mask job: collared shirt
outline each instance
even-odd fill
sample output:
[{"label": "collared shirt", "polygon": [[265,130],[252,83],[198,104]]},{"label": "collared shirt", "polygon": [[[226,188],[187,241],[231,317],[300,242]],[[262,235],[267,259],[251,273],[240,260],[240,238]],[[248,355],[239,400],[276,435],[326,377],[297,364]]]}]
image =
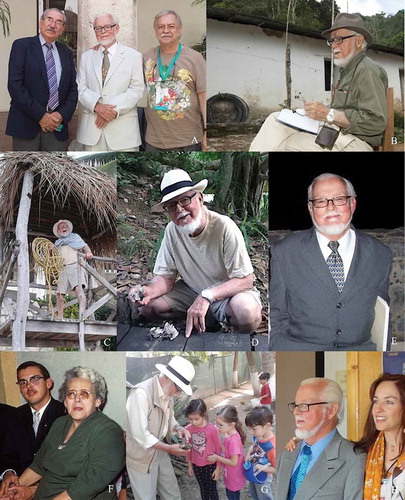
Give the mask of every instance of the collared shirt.
[{"label": "collared shirt", "polygon": [[48,401],[41,409],[37,410],[36,410],[30,406],[30,408],[32,413],[33,419],[36,412],[39,412],[40,416],[39,422],[41,420],[44,413],[51,400],[51,396]]},{"label": "collared shirt", "polygon": [[345,68],[340,68],[340,77],[332,99],[331,108],[344,111],[350,123],[349,128],[340,130],[343,134],[350,133],[373,146],[380,146],[383,133],[387,123],[386,89],[388,85],[388,79],[386,71],[375,62],[366,56],[364,51],[351,60]]},{"label": "collared shirt", "polygon": [[[62,67],[60,58],[56,45],[55,41],[51,42],[53,58],[54,58],[55,64],[56,73],[58,85],[59,85],[62,72]],[[44,57],[46,63],[46,55],[48,50],[46,46],[44,45],[49,42],[46,42],[46,41],[40,33],[39,37]]]},{"label": "collared shirt", "polygon": [[142,388],[136,388],[128,399],[128,403],[130,406],[129,414],[131,415],[130,421],[131,429],[131,433],[136,442],[146,449],[154,446],[157,442],[162,440],[167,434],[169,430],[174,431],[175,427],[179,425],[173,416],[170,422],[168,409],[171,398],[165,394],[158,378],[158,389],[159,406],[163,410],[164,418],[160,431],[160,436],[155,436],[148,430],[148,399],[145,390]]},{"label": "collared shirt", "polygon": [[[356,240],[356,235],[353,229],[349,229],[345,235],[342,238],[338,240],[339,244],[338,251],[341,256],[343,261],[344,271],[344,277],[346,281],[354,253]],[[328,246],[330,239],[324,236],[318,231],[316,231],[316,234],[319,245],[325,260],[325,262],[331,253],[331,250]]]},{"label": "collared shirt", "polygon": [[[110,63],[110,65],[117,49],[117,46],[118,42],[115,42],[114,44],[107,49]],[[100,59],[100,70],[101,72],[102,62],[103,60],[105,47],[101,45],[100,45],[99,49]]]},{"label": "collared shirt", "polygon": [[305,445],[310,446],[311,450],[311,455],[310,459],[308,463],[307,472],[308,473],[332,439],[336,432],[336,429],[333,429],[328,435],[323,438],[312,445],[310,445],[304,440],[301,444],[301,448],[300,452],[297,457],[292,474],[297,469],[301,462],[303,454],[303,449]]}]

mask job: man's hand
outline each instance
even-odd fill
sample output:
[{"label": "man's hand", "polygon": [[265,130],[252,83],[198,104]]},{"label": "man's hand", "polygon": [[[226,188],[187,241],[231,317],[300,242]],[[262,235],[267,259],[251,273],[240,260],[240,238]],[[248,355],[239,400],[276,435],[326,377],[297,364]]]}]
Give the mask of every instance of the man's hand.
[{"label": "man's hand", "polygon": [[150,295],[150,291],[147,285],[136,285],[129,290],[128,294],[129,300],[137,306],[137,307],[147,305],[151,299]]},{"label": "man's hand", "polygon": [[89,260],[93,258],[93,255],[91,251],[87,251],[86,253],[85,251],[85,257],[88,261]]},{"label": "man's hand", "polygon": [[100,116],[97,116],[95,124],[97,128],[102,129],[106,126],[109,122]]},{"label": "man's hand", "polygon": [[304,105],[305,112],[308,117],[315,120],[322,121],[326,121],[328,112],[329,112],[329,108],[323,105],[322,103],[314,101],[307,101]]},{"label": "man's hand", "polygon": [[187,319],[186,323],[185,336],[188,337],[190,336],[194,327],[198,332],[205,332],[205,317],[208,311],[210,304],[208,300],[199,295],[195,300],[187,312]]},{"label": "man's hand", "polygon": [[177,426],[176,432],[179,438],[180,437],[186,439],[187,443],[191,441],[191,434],[188,430],[181,426],[179,426],[178,428]]},{"label": "man's hand", "polygon": [[45,113],[39,122],[39,124],[43,132],[53,132],[59,125],[60,124],[56,122],[56,117],[51,116],[56,113]]},{"label": "man's hand", "polygon": [[95,106],[94,110],[97,115],[102,118],[107,122],[111,121],[117,117],[117,113],[114,108],[116,108],[116,105],[106,104],[97,103]]},{"label": "man's hand", "polygon": [[168,446],[170,447],[169,448],[168,452],[176,456],[186,456],[189,452],[190,454],[190,449],[188,450],[181,448],[179,444],[172,444]]},{"label": "man's hand", "polygon": [[5,473],[2,481],[0,487],[0,498],[3,497],[11,486],[18,486],[19,484],[19,480],[18,476],[13,473],[15,472],[10,470]]},{"label": "man's hand", "polygon": [[6,499],[9,500],[29,500],[33,499],[35,492],[37,488],[36,487],[28,486],[12,486],[8,491],[8,495],[7,493],[4,497],[0,497],[0,500]]}]

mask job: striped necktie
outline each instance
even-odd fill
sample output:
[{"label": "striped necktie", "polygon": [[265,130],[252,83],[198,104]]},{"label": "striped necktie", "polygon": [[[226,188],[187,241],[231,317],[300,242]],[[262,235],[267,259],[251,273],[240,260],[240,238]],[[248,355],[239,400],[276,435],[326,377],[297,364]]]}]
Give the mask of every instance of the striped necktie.
[{"label": "striped necktie", "polygon": [[40,412],[36,411],[35,411],[33,415],[33,428],[35,436],[36,438],[37,434],[40,421]]},{"label": "striped necktie", "polygon": [[47,47],[46,60],[45,59],[49,90],[48,111],[53,111],[58,107],[59,103],[58,86],[55,63],[52,51],[52,46],[49,42],[44,45]]},{"label": "striped necktie", "polygon": [[326,261],[339,292],[342,292],[344,285],[345,280],[344,279],[344,268],[342,259],[338,251],[339,242],[335,241],[330,241],[327,246],[333,251],[328,257]]},{"label": "striped necktie", "polygon": [[305,477],[312,452],[310,446],[304,445],[302,453],[301,463],[296,469],[293,474],[290,481],[290,486],[289,491],[288,500],[292,500],[295,496],[298,489]]}]

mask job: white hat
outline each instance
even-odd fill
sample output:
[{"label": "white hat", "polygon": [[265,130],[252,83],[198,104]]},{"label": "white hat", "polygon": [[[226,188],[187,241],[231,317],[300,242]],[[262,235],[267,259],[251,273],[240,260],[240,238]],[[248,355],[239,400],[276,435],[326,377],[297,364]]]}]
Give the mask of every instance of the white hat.
[{"label": "white hat", "polygon": [[187,172],[181,169],[173,169],[165,174],[161,182],[161,192],[163,196],[161,202],[152,207],[152,211],[163,211],[163,204],[176,197],[192,189],[193,190],[199,192],[203,192],[207,186],[209,180],[204,179],[199,182],[194,183]]},{"label": "white hat", "polygon": [[63,219],[61,220],[60,220],[53,225],[53,232],[56,237],[59,238],[62,236],[57,232],[58,225],[61,223],[65,223],[68,227],[69,231],[69,235],[72,232],[73,228],[73,224],[68,220]]},{"label": "white hat", "polygon": [[155,365],[158,370],[165,375],[171,380],[187,394],[192,396],[192,389],[190,384],[195,375],[195,370],[192,364],[186,359],[180,356],[174,356],[167,365],[157,364]]}]

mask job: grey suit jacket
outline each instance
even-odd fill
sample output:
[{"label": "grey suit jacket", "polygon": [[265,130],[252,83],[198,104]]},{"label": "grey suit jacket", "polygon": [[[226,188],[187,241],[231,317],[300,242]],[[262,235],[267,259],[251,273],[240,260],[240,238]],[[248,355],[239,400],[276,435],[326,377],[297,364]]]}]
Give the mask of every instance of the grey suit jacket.
[{"label": "grey suit jacket", "polygon": [[374,320],[374,307],[378,296],[389,302],[388,291],[389,281],[392,264],[392,253],[390,249],[375,238],[356,230],[356,243],[353,257],[345,285],[341,293],[338,290],[320,249],[314,228],[293,233],[271,247],[270,303],[270,350],[375,350],[375,345],[370,339],[371,328]]},{"label": "grey suit jacket", "polygon": [[[354,444],[345,439],[336,431],[333,437],[306,476],[298,489],[294,500],[326,499],[335,500],[363,500],[363,495],[365,461],[366,455],[362,453],[355,453],[353,449]],[[277,460],[276,479],[276,500],[286,500],[288,496],[289,484],[295,462],[301,447],[297,446],[293,452],[283,451]]]}]

